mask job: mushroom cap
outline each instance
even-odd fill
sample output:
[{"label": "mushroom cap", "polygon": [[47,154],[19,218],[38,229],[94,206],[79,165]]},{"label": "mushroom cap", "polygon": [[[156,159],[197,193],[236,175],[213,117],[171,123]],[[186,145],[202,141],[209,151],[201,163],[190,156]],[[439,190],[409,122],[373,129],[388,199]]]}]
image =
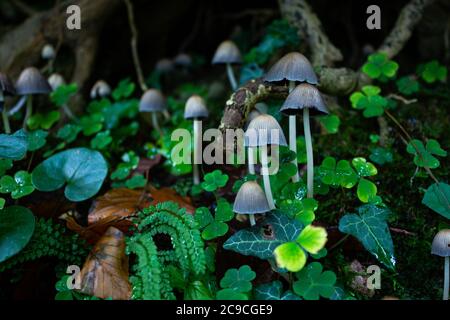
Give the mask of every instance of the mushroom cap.
[{"label": "mushroom cap", "polygon": [[201,97],[197,95],[192,95],[187,101],[185,106],[184,117],[186,119],[205,119],[208,117],[209,113],[206,106],[205,102],[202,97]]},{"label": "mushroom cap", "polygon": [[256,181],[248,181],[243,184],[240,188],[236,196],[233,207],[233,211],[240,214],[259,214],[269,212],[270,208],[265,194],[263,190]]},{"label": "mushroom cap", "polygon": [[192,62],[192,58],[188,54],[184,53],[180,53],[173,59],[173,63],[176,65],[184,67],[188,67],[191,66]]},{"label": "mushroom cap", "polygon": [[15,95],[16,91],[16,90],[13,83],[12,82],[6,74],[0,73],[0,90],[4,96],[8,95],[10,96]]},{"label": "mushroom cap", "polygon": [[446,229],[439,231],[434,238],[432,244],[432,248],[431,253],[442,257],[446,257],[450,256],[450,229]]},{"label": "mushroom cap", "polygon": [[157,62],[155,66],[155,70],[158,72],[162,73],[166,73],[172,71],[174,66],[172,60],[171,60],[167,58],[163,58],[158,61]]},{"label": "mushroom cap", "polygon": [[[250,122],[245,133],[245,137],[244,142],[246,147],[255,147],[269,145],[278,145],[287,146],[286,138],[281,127],[277,121],[273,116],[266,114],[261,114],[254,119]],[[275,134],[276,131],[279,134]]]},{"label": "mushroom cap", "polygon": [[300,113],[305,108],[310,108],[310,115],[325,115],[329,113],[329,112],[321,95],[319,90],[314,86],[310,84],[306,83],[302,83],[295,88],[288,96],[280,110],[282,113],[289,115],[294,115]]},{"label": "mushroom cap", "polygon": [[50,44],[47,44],[42,48],[41,53],[41,57],[45,60],[51,60],[55,58],[56,56],[56,52],[54,47]]},{"label": "mushroom cap", "polygon": [[142,112],[158,112],[163,111],[167,109],[165,99],[163,95],[160,90],[154,89],[150,89],[145,92],[141,98],[139,105],[139,111]]},{"label": "mushroom cap", "polygon": [[101,98],[103,98],[109,96],[111,93],[111,88],[107,82],[103,80],[98,80],[94,85],[91,90],[90,95],[92,99]]},{"label": "mushroom cap", "polygon": [[242,61],[242,59],[240,51],[236,44],[230,40],[226,40],[221,43],[217,49],[212,60],[212,64],[240,64]]},{"label": "mushroom cap", "polygon": [[290,81],[307,82],[311,84],[317,84],[318,80],[316,75],[311,64],[307,58],[303,55],[297,52],[291,52],[284,56],[273,65],[264,77],[264,81],[273,82],[281,81],[286,80]]},{"label": "mushroom cap", "polygon": [[53,73],[48,79],[48,82],[52,88],[53,92],[54,91],[61,86],[66,84],[65,80],[62,75],[61,75],[57,73]]},{"label": "mushroom cap", "polygon": [[52,92],[52,88],[44,76],[40,72],[39,70],[33,67],[29,67],[22,71],[16,83],[16,90],[18,95],[25,95],[44,94],[48,94]]}]

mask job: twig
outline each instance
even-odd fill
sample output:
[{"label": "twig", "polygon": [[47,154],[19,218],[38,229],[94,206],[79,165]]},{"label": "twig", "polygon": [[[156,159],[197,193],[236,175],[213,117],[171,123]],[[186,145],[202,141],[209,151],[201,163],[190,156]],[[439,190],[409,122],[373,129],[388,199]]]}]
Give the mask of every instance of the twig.
[{"label": "twig", "polygon": [[406,235],[412,236],[416,236],[416,233],[411,232],[403,229],[392,227],[388,228],[393,232]]},{"label": "twig", "polygon": [[410,104],[416,103],[419,100],[417,99],[409,99],[409,100],[402,96],[397,94],[392,93],[388,95],[387,98],[391,98],[399,101],[407,105]]}]

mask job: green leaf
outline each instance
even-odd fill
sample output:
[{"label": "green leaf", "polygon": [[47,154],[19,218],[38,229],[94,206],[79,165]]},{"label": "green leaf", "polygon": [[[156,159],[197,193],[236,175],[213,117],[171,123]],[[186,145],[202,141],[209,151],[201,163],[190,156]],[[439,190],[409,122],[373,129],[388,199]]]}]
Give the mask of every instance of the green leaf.
[{"label": "green leaf", "polygon": [[35,130],[39,128],[46,129],[44,130],[49,130],[60,118],[60,112],[58,111],[52,111],[50,112],[45,114],[39,113],[32,115],[27,121],[27,125],[30,129],[31,130]]},{"label": "green leaf", "polygon": [[368,205],[364,205],[358,208],[358,214],[348,214],[341,218],[339,225],[339,230],[344,233],[350,234],[357,238],[368,251],[389,268],[393,270],[395,266],[394,248],[388,225],[386,221],[390,213],[390,209],[378,207],[370,204]]},{"label": "green leaf", "polygon": [[273,252],[277,246],[290,241],[295,241],[299,235],[302,229],[302,225],[298,220],[292,219],[280,212],[276,212],[266,215],[265,224],[259,224],[253,227],[247,229],[243,229],[237,232],[226,241],[223,246],[225,249],[234,251],[244,255],[249,255],[257,257],[261,259],[268,259],[273,258]]},{"label": "green leaf", "polygon": [[322,272],[324,267],[318,262],[311,263],[305,268],[295,275],[298,280],[294,282],[293,287],[294,292],[306,300],[318,300],[320,297],[329,298],[333,295],[334,291],[334,286],[336,282],[336,276],[333,271],[328,271]]},{"label": "green leaf", "polygon": [[110,131],[108,130],[106,131],[97,133],[97,135],[92,139],[90,144],[91,146],[91,148],[101,150],[105,149],[108,145],[112,143],[113,139],[110,135]]},{"label": "green leaf", "polygon": [[364,64],[362,69],[364,73],[366,73],[370,78],[375,79],[384,80],[388,78],[393,78],[396,74],[398,69],[398,65],[396,62],[389,60],[385,53],[373,53],[368,58],[368,63]]},{"label": "green leaf", "polygon": [[195,220],[197,223],[200,229],[203,229],[214,221],[214,218],[210,212],[208,208],[204,207],[200,207],[196,209],[195,214]]},{"label": "green leaf", "polygon": [[237,269],[228,269],[223,277],[220,282],[220,286],[225,289],[232,289],[240,293],[245,293],[251,291],[252,287],[251,281],[256,278],[256,274],[248,265],[244,265]]},{"label": "green leaf", "polygon": [[67,104],[72,96],[73,96],[77,93],[78,89],[78,87],[76,83],[72,83],[74,84],[62,85],[57,88],[57,89],[52,92],[50,96],[53,103],[58,106],[60,107]]},{"label": "green leaf", "polygon": [[82,129],[80,126],[72,124],[66,124],[66,125],[58,130],[57,135],[58,138],[63,140],[67,143],[70,143],[74,141],[77,137],[79,133]]},{"label": "green leaf", "polygon": [[366,177],[373,176],[377,174],[377,170],[375,166],[371,163],[366,161],[366,159],[361,157],[357,157],[352,160],[352,164],[356,170],[357,174],[361,177]]},{"label": "green leaf", "polygon": [[216,297],[217,300],[248,300],[249,298],[247,294],[238,292],[233,289],[230,289],[226,288],[228,289],[223,289],[218,291]]},{"label": "green leaf", "polygon": [[350,96],[350,100],[353,108],[358,109],[364,109],[363,115],[368,118],[371,117],[381,116],[384,112],[384,110],[388,105],[388,100],[378,94],[382,91],[379,87],[369,85],[362,88],[362,92],[355,92]]},{"label": "green leaf", "polygon": [[419,82],[413,78],[409,76],[405,76],[396,81],[396,83],[397,87],[400,92],[405,95],[411,95],[418,92],[420,88]]},{"label": "green leaf", "polygon": [[112,96],[116,101],[130,97],[133,93],[135,91],[136,85],[129,80],[131,79],[127,79],[120,81],[116,89],[112,92]]},{"label": "green leaf", "polygon": [[308,225],[314,221],[315,217],[314,213],[318,207],[318,203],[315,199],[307,198],[300,200],[293,199],[295,200],[288,199],[281,202],[280,209],[283,213],[287,215],[292,219],[296,219],[302,223],[302,225]]},{"label": "green leaf", "polygon": [[326,157],[319,168],[318,173],[320,177],[322,182],[327,185],[331,185],[332,187],[336,187],[341,186],[347,188],[351,188],[358,182],[358,177],[355,172],[351,167],[348,161],[344,160],[340,160],[336,165],[336,160],[332,157]]},{"label": "green leaf", "polygon": [[47,131],[39,130],[35,130],[37,131],[28,132],[27,139],[27,145],[28,151],[35,151],[43,147],[46,143],[46,137],[48,136],[48,132]]},{"label": "green leaf", "polygon": [[410,141],[407,147],[407,152],[414,155],[414,162],[417,166],[422,167],[427,167],[431,169],[434,169],[440,166],[439,160],[432,155],[442,156],[446,157],[447,152],[441,148],[437,141],[432,139],[428,140],[426,147],[426,149],[424,145],[420,140],[414,139]]},{"label": "green leaf", "polygon": [[0,176],[3,176],[7,171],[13,167],[13,161],[9,159],[0,159]]},{"label": "green leaf", "polygon": [[324,127],[328,133],[333,134],[337,133],[339,131],[340,121],[339,117],[335,115],[329,115],[325,116],[322,116],[318,118],[320,122]]},{"label": "green leaf", "polygon": [[207,174],[206,174],[204,178],[204,182],[201,183],[202,188],[206,191],[211,192],[213,192],[220,188],[225,186],[227,183],[229,178],[228,175],[224,174],[220,170],[216,170],[212,172]]},{"label": "green leaf", "polygon": [[205,286],[203,282],[198,280],[195,280],[188,284],[189,285],[185,288],[184,295],[184,300],[212,300],[213,298],[209,289]]},{"label": "green leaf", "polygon": [[304,136],[298,136],[296,142],[297,140],[297,159],[298,163],[305,164],[307,163],[306,143]]},{"label": "green leaf", "polygon": [[129,179],[125,182],[125,186],[129,189],[143,188],[146,184],[147,183],[147,179],[141,174],[137,174],[139,175],[134,175],[133,177]]},{"label": "green leaf", "polygon": [[228,230],[228,226],[225,222],[214,221],[206,227],[203,231],[202,234],[202,238],[208,241],[222,236],[226,234]]},{"label": "green leaf", "polygon": [[215,214],[215,220],[218,221],[223,222],[227,222],[233,219],[234,218],[234,214],[233,209],[231,205],[228,201],[223,198],[220,198],[217,202],[217,206]]},{"label": "green leaf", "polygon": [[365,203],[370,202],[371,202],[374,197],[376,196],[377,192],[377,188],[375,184],[370,181],[366,179],[362,178],[359,182],[358,184],[357,191],[357,195],[360,200]]},{"label": "green leaf", "polygon": [[24,171],[19,171],[15,174],[14,178],[16,185],[15,189],[11,192],[11,197],[14,199],[18,199],[22,197],[26,196],[32,193],[35,189],[33,185],[31,180],[31,176],[28,172]]},{"label": "green leaf", "polygon": [[286,269],[291,272],[297,272],[301,270],[305,265],[307,260],[307,256],[303,249],[295,242],[287,242],[280,245],[274,250],[275,259],[279,268]]},{"label": "green leaf", "polygon": [[446,67],[440,64],[437,60],[434,60],[429,62],[424,65],[420,66],[418,72],[424,81],[428,83],[433,83],[437,81],[445,81],[447,76],[447,71]]},{"label": "green leaf", "polygon": [[430,186],[426,191],[424,196],[421,202],[431,209],[440,214],[450,220],[450,185],[441,182],[440,184],[435,183]]},{"label": "green leaf", "polygon": [[300,300],[302,299],[288,290],[283,295],[283,284],[277,280],[272,282],[260,285],[255,288],[255,299],[258,300]]},{"label": "green leaf", "polygon": [[387,163],[392,163],[393,161],[393,155],[391,151],[389,149],[381,147],[376,147],[371,150],[371,154],[369,157],[372,161],[380,165],[383,165]]},{"label": "green leaf", "polygon": [[99,113],[95,113],[90,115],[85,116],[80,119],[79,124],[85,136],[89,136],[94,134],[98,132],[103,128],[103,124],[105,120],[103,115]]},{"label": "green leaf", "polygon": [[27,208],[19,206],[12,206],[0,211],[0,263],[10,258],[22,250],[29,242],[34,231],[35,223],[35,219],[32,212]]},{"label": "green leaf", "polygon": [[325,244],[327,241],[327,233],[325,229],[321,227],[316,227],[311,225],[307,225],[303,230],[297,239],[297,243],[300,244],[303,249],[312,254],[317,254],[320,250],[324,248]]},{"label": "green leaf", "polygon": [[83,148],[77,148],[64,151],[53,156],[47,159],[35,168],[32,174],[32,181],[36,188],[41,191],[54,191],[66,185],[65,192],[66,198],[72,201],[82,201],[88,199],[96,194],[102,185],[108,171],[106,162],[103,157],[99,152]]},{"label": "green leaf", "polygon": [[3,209],[5,204],[6,204],[6,200],[5,199],[0,197],[0,210]]},{"label": "green leaf", "polygon": [[20,130],[15,133],[11,135],[4,134],[0,134],[0,158],[4,159],[19,160],[21,159],[26,155],[28,143],[27,138],[27,134],[22,130]]}]

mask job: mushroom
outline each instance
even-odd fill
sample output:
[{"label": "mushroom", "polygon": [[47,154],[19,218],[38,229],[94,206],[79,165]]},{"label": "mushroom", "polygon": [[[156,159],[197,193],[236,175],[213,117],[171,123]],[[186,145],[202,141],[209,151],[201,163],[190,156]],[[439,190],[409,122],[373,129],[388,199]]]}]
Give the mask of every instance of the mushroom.
[{"label": "mushroom", "polygon": [[173,63],[177,66],[184,67],[190,67],[192,64],[192,59],[189,54],[184,53],[180,53],[173,59]]},{"label": "mushroom", "polygon": [[226,40],[219,45],[212,60],[212,64],[226,64],[227,71],[227,75],[233,90],[237,90],[237,82],[233,71],[232,64],[240,64],[242,61],[241,53],[235,43],[230,40]]},{"label": "mushroom", "polygon": [[91,99],[104,98],[110,95],[111,93],[111,88],[107,82],[103,80],[98,80],[94,85],[91,90],[90,95]]},{"label": "mushroom", "polygon": [[[264,77],[264,80],[270,82],[289,81],[289,93],[295,88],[295,82],[307,82],[311,84],[317,84],[318,82],[317,77],[310,63],[306,57],[297,52],[291,52],[282,57],[279,61],[275,63]],[[297,153],[296,128],[296,115],[289,115],[289,146],[291,151]],[[298,171],[292,178],[294,183],[299,181],[299,176]],[[297,160],[294,158],[293,162],[297,167]]]},{"label": "mushroom", "polygon": [[200,184],[199,169],[198,165],[201,164],[202,140],[202,120],[208,118],[208,111],[206,105],[204,101],[201,97],[197,95],[193,95],[186,102],[184,114],[184,118],[188,120],[193,120],[194,157],[193,170],[193,179],[194,185]]},{"label": "mushroom", "polygon": [[[269,176],[268,163],[268,145],[279,145],[286,146],[287,144],[283,131],[276,119],[270,115],[266,114],[262,114],[251,121],[245,133],[245,144],[248,148],[248,157],[249,165],[253,166],[255,162],[255,148],[260,146],[261,166],[262,164],[261,173],[263,177],[264,187],[268,203],[271,209],[275,209],[275,206],[271,189]],[[254,167],[248,171],[254,174]]]},{"label": "mushroom", "polygon": [[39,70],[33,67],[29,67],[22,71],[16,83],[16,90],[18,95],[27,96],[27,103],[26,112],[23,124],[23,127],[25,130],[27,122],[29,118],[32,114],[32,99],[33,95],[43,94],[47,94],[51,93],[52,89],[45,77],[41,74]]},{"label": "mushroom", "polygon": [[42,59],[47,60],[51,60],[55,59],[56,55],[56,52],[54,47],[50,44],[46,44],[42,49],[41,51],[41,55]]},{"label": "mushroom", "polygon": [[271,211],[271,208],[270,208],[263,190],[256,181],[246,181],[240,188],[236,196],[233,207],[233,211],[239,214],[244,214],[249,215],[251,226],[255,226],[255,214],[262,214]]},{"label": "mushroom", "polygon": [[66,82],[62,75],[61,75],[57,73],[52,73],[48,79],[48,83],[49,83],[53,91],[54,91],[60,87],[61,86],[66,85]]},{"label": "mushroom", "polygon": [[170,59],[166,58],[165,58],[158,60],[155,66],[155,70],[159,73],[167,73],[173,70],[173,63]]},{"label": "mushroom", "polygon": [[158,122],[157,112],[164,112],[167,108],[165,99],[163,95],[160,90],[154,89],[150,89],[145,92],[141,98],[139,105],[139,112],[151,112],[152,123],[153,127],[157,130],[162,138],[163,134]]},{"label": "mushroom", "polygon": [[5,106],[5,96],[11,96],[15,95],[16,91],[14,86],[13,84],[6,74],[0,73],[0,112],[2,112],[3,123],[4,127],[5,133],[10,134],[11,132],[8,115],[8,111]]},{"label": "mushroom", "polygon": [[303,112],[304,131],[307,155],[307,181],[308,199],[313,197],[314,170],[313,151],[309,116],[328,114],[328,110],[318,89],[314,86],[307,83],[302,83],[295,88],[288,96],[280,110],[284,113],[290,116],[298,114]]},{"label": "mushroom", "polygon": [[445,229],[438,232],[434,238],[432,244],[432,248],[431,253],[445,258],[444,269],[444,285],[443,300],[448,300],[449,296],[450,278],[450,229]]}]

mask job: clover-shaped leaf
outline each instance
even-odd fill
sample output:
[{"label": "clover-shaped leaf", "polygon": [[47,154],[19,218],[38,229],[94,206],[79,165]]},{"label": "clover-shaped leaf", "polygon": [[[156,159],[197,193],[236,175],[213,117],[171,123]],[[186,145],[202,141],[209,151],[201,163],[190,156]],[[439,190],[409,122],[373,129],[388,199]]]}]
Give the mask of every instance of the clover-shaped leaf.
[{"label": "clover-shaped leaf", "polygon": [[137,174],[132,177],[125,182],[125,186],[129,189],[144,188],[147,182],[147,179],[141,174]]},{"label": "clover-shaped leaf", "polygon": [[48,132],[43,130],[35,130],[37,131],[28,132],[27,137],[27,138],[28,151],[35,151],[41,148],[45,145],[46,141],[46,137],[48,136]]},{"label": "clover-shaped leaf", "polygon": [[371,163],[366,161],[366,159],[361,157],[357,157],[352,160],[352,164],[356,170],[357,174],[361,177],[366,177],[373,176],[377,174],[377,170],[375,166]]},{"label": "clover-shaped leaf", "polygon": [[246,293],[252,290],[252,285],[251,281],[255,279],[256,274],[248,265],[244,265],[237,269],[231,269],[227,270],[224,276],[220,282],[220,286],[224,289],[232,289],[240,293]]},{"label": "clover-shaped leaf", "polygon": [[136,85],[128,79],[127,79],[120,81],[116,89],[112,92],[112,96],[116,101],[130,97],[133,93],[135,91]]},{"label": "clover-shaped leaf", "polygon": [[363,72],[367,74],[370,78],[374,79],[378,79],[383,82],[391,78],[395,77],[398,69],[398,65],[396,62],[389,60],[385,53],[374,53],[369,56],[367,63],[364,64],[362,68]]},{"label": "clover-shaped leaf", "polygon": [[39,113],[32,115],[27,121],[27,125],[30,130],[35,130],[39,128],[41,128],[47,130],[51,128],[60,118],[60,112],[58,111],[52,111],[50,112],[45,114]]},{"label": "clover-shaped leaf", "polygon": [[333,295],[335,290],[336,276],[333,271],[328,271],[322,272],[324,267],[318,262],[311,263],[305,268],[295,275],[298,280],[294,282],[293,287],[295,293],[302,297],[306,300],[318,300],[320,297],[329,298]]},{"label": "clover-shaped leaf", "polygon": [[57,133],[58,138],[63,140],[67,143],[72,143],[70,142],[76,141],[75,140],[82,129],[80,126],[73,124],[66,124],[66,125],[59,129]]},{"label": "clover-shaped leaf", "polygon": [[113,140],[110,134],[110,132],[109,130],[105,130],[107,131],[97,133],[97,134],[91,141],[91,148],[99,150],[101,150],[105,149],[108,145],[112,143]]},{"label": "clover-shaped leaf", "polygon": [[31,181],[31,176],[28,172],[24,171],[18,171],[14,176],[14,178],[10,176],[3,176],[0,180],[0,193],[11,193],[11,197],[14,199],[18,199],[22,197],[26,196],[32,193],[35,189]]},{"label": "clover-shaped leaf", "polygon": [[120,163],[116,169],[111,175],[111,179],[116,180],[122,180],[126,178],[130,175],[131,171],[132,170],[136,169],[139,163],[139,158],[134,151],[130,151],[122,155],[122,159],[123,163]]},{"label": "clover-shaped leaf", "polygon": [[[333,134],[337,133],[339,131],[340,121],[339,117],[335,115],[325,115],[327,116],[322,116],[318,118],[320,122],[326,130],[328,133]],[[305,150],[304,147],[303,150]]]},{"label": "clover-shaped leaf", "polygon": [[384,164],[393,162],[393,155],[391,151],[389,149],[381,147],[376,147],[371,150],[371,154],[369,157],[372,161],[380,165],[384,165]]},{"label": "clover-shaped leaf", "polygon": [[414,139],[410,141],[407,147],[407,152],[414,155],[414,162],[417,166],[422,167],[427,167],[431,169],[434,169],[440,166],[439,160],[432,155],[447,157],[447,152],[441,148],[439,143],[433,139],[428,140],[425,148],[424,144],[420,140]]},{"label": "clover-shaped leaf", "polygon": [[425,82],[429,83],[433,83],[437,81],[445,81],[445,80],[447,76],[447,70],[445,66],[441,65],[438,61],[434,60],[418,67],[418,72],[419,74]]},{"label": "clover-shaped leaf", "polygon": [[340,160],[336,165],[336,160],[332,157],[326,157],[319,168],[319,175],[323,183],[330,186],[335,187],[341,186],[347,188],[351,188],[356,184],[358,180],[358,176],[352,168],[347,160]]},{"label": "clover-shaped leaf", "polygon": [[80,119],[79,124],[85,136],[89,136],[94,134],[100,131],[103,127],[104,120],[104,116],[100,113],[92,113],[94,114],[84,116]]},{"label": "clover-shaped leaf", "polygon": [[362,178],[359,182],[358,184],[357,191],[357,195],[360,200],[365,203],[372,202],[376,202],[380,199],[375,198],[377,193],[377,189],[376,185],[372,182],[366,179]]},{"label": "clover-shaped leaf", "polygon": [[205,228],[202,233],[202,238],[206,240],[211,240],[224,235],[228,232],[228,226],[225,222],[230,221],[234,216],[230,203],[221,197],[218,201],[214,218],[207,207],[202,207],[198,208],[195,213],[195,219],[201,229]]},{"label": "clover-shaped leaf", "polygon": [[287,199],[282,201],[280,205],[280,210],[291,218],[296,219],[301,222],[305,226],[310,224],[314,221],[315,217],[314,213],[318,207],[318,203],[315,199],[309,198],[300,200],[294,199]]},{"label": "clover-shaped leaf", "polygon": [[70,98],[76,94],[78,90],[78,88],[77,84],[73,83],[74,84],[62,85],[60,86],[53,91],[50,96],[52,101],[55,105],[60,106],[60,107],[67,104],[68,103]]},{"label": "clover-shaped leaf", "polygon": [[277,280],[272,282],[260,285],[255,288],[255,299],[258,300],[301,300],[301,298],[296,295],[289,290],[283,293],[283,286],[281,282]]},{"label": "clover-shaped leaf", "polygon": [[350,100],[353,108],[358,109],[364,109],[363,115],[368,118],[371,117],[381,116],[384,112],[384,111],[388,106],[388,99],[384,98],[378,94],[382,91],[379,87],[369,85],[362,88],[362,92],[355,92],[350,96]]},{"label": "clover-shaped leaf", "polygon": [[213,192],[220,188],[225,186],[227,183],[229,178],[227,174],[223,174],[221,170],[216,170],[212,172],[205,175],[204,180],[201,184],[202,188],[206,191],[211,192]]},{"label": "clover-shaped leaf", "polygon": [[396,84],[398,89],[401,93],[406,95],[410,95],[419,91],[420,87],[419,82],[415,79],[409,76],[405,76],[396,81]]}]

